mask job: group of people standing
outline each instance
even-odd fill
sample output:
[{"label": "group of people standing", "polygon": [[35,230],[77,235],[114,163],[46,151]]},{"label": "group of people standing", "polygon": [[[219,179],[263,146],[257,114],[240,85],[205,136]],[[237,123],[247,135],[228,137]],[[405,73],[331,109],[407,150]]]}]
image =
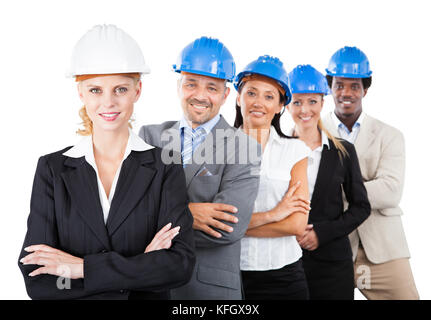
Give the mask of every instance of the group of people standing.
[{"label": "group of people standing", "polygon": [[[298,299],[353,299],[355,286],[369,299],[419,299],[409,263],[409,253],[401,222],[399,205],[404,179],[404,143],[402,134],[396,129],[365,114],[361,103],[371,84],[371,73],[368,57],[356,47],[343,47],[331,57],[325,76],[310,65],[299,65],[288,73],[278,58],[266,55],[260,56],[237,74],[232,55],[223,43],[216,39],[201,37],[183,48],[173,69],[178,73],[177,92],[183,112],[182,119],[155,125],[144,125],[136,136],[131,129],[130,120],[134,105],[143,90],[140,76],[150,72],[139,46],[127,33],[112,25],[100,25],[93,28],[80,39],[73,52],[70,74],[77,82],[79,96],[84,106],[79,112],[85,127],[78,132],[84,136],[80,144],[40,157],[35,176],[27,231],[19,262],[29,296],[34,299]],[[236,90],[236,118],[232,127],[219,112],[230,93],[229,81]],[[336,109],[326,117],[320,118],[325,96],[332,93]],[[296,125],[292,128],[282,129],[280,118],[288,112]],[[58,286],[65,278],[70,282],[68,287]]]}]

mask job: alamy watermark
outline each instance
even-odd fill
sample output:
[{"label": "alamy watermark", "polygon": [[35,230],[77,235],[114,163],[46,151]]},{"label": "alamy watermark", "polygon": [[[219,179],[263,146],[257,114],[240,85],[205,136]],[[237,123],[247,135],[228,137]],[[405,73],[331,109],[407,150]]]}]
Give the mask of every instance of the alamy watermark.
[{"label": "alamy watermark", "polygon": [[63,276],[58,277],[56,283],[58,289],[61,290],[67,289],[71,289],[71,269],[66,265],[59,265],[57,269],[57,274],[61,274]]},{"label": "alamy watermark", "polygon": [[356,287],[359,289],[366,289],[370,290],[371,288],[371,270],[369,266],[365,265],[361,265],[356,268],[356,272],[359,276],[357,278],[356,283]]},{"label": "alamy watermark", "polygon": [[[204,141],[194,151],[192,157],[192,163],[200,165],[204,163],[209,164],[244,164],[255,163],[260,160],[261,154],[261,150],[260,146],[254,138],[248,137],[245,133],[239,130],[230,129],[218,129],[207,134]],[[162,160],[164,164],[182,164],[181,153],[182,148],[180,131],[170,129],[163,132],[161,136],[161,141],[163,146],[162,151]],[[249,130],[249,136],[257,137],[265,132],[263,130]]]}]

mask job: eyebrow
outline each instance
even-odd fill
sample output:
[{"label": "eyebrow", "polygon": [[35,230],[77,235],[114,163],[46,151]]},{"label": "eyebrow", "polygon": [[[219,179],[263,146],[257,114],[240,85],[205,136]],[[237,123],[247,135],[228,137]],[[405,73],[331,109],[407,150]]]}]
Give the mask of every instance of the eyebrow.
[{"label": "eyebrow", "polygon": [[360,81],[353,81],[345,83],[346,82],[339,81],[334,82],[337,84],[360,84]]},{"label": "eyebrow", "polygon": [[[195,79],[191,78],[192,79],[185,79],[184,81],[185,83],[190,82],[196,83],[199,82]],[[217,87],[218,85],[217,83],[213,82],[209,82],[205,85],[212,86],[213,86]]]},{"label": "eyebrow", "polygon": [[[263,92],[268,93],[276,93],[277,91],[278,90],[273,91],[275,90],[266,90]],[[254,90],[259,91],[257,88],[250,86],[249,89],[253,89]]]},{"label": "eyebrow", "polygon": [[[186,79],[185,82],[198,82],[198,80],[191,78],[193,79]],[[217,84],[214,82],[208,82],[207,85],[212,85],[216,86]]]},{"label": "eyebrow", "polygon": [[[100,85],[89,84],[85,86],[88,88],[89,87],[97,87],[99,88],[103,86]],[[130,86],[130,84],[126,83],[122,83],[124,84],[119,84],[114,86],[114,87],[125,86]]]}]

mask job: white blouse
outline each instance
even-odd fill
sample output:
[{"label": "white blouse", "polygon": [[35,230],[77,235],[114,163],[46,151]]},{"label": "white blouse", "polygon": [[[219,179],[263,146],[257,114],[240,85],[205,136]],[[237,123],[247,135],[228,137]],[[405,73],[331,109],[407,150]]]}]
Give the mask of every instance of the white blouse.
[{"label": "white blouse", "polygon": [[[260,172],[260,178],[258,194],[254,204],[254,208],[253,212],[262,212],[270,210],[274,208],[282,198],[288,189],[291,178],[290,172],[296,163],[310,155],[311,151],[304,142],[298,139],[289,139],[280,137],[277,133],[274,127],[271,127],[269,138],[262,157]],[[273,238],[261,238],[245,236],[241,241],[241,255],[240,266],[241,270],[252,270],[259,271],[279,269],[300,259],[302,255],[302,251],[297,241],[295,236],[288,236]]]},{"label": "white blouse", "polygon": [[111,186],[108,198],[100,178],[94,156],[92,136],[86,136],[76,145],[63,154],[63,155],[74,158],[79,158],[85,156],[86,161],[92,166],[96,173],[97,179],[100,203],[103,211],[104,219],[105,224],[106,224],[112,200],[114,196],[122,165],[124,161],[132,151],[145,151],[154,148],[146,143],[129,128],[129,136],[123,159],[118,168]]},{"label": "white blouse", "polygon": [[[307,175],[308,177],[308,186],[310,198],[310,202],[311,201],[314,191],[315,184],[316,182],[319,169],[324,145],[327,145],[329,151],[330,146],[328,138],[324,131],[321,131],[321,145],[313,150],[312,150],[308,159]],[[293,136],[293,128],[286,133]]]}]

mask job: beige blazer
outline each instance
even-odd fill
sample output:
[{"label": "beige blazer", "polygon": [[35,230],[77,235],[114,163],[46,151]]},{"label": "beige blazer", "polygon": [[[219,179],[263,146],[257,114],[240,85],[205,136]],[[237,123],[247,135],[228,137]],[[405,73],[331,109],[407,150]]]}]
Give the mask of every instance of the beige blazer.
[{"label": "beige blazer", "polygon": [[[355,144],[361,170],[371,207],[371,215],[358,228],[349,235],[353,253],[353,260],[355,261],[360,240],[369,260],[377,264],[400,258],[409,258],[410,255],[401,219],[402,211],[399,206],[403,190],[405,167],[405,157],[404,138],[400,131],[370,116],[365,115]],[[338,131],[334,122],[329,114],[322,119],[324,125],[334,136],[339,137]]]}]

